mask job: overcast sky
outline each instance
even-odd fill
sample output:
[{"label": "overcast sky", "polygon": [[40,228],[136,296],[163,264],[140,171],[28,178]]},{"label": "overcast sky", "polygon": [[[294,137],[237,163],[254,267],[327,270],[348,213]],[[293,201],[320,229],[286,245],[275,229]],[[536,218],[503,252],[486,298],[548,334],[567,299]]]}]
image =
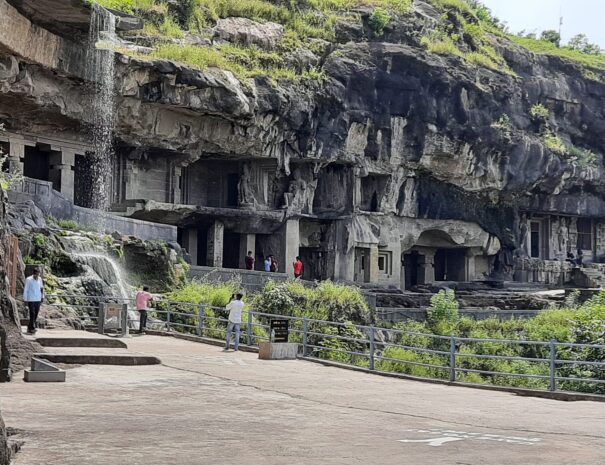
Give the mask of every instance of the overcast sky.
[{"label": "overcast sky", "polygon": [[511,32],[517,33],[524,29],[528,32],[536,31],[540,32],[546,29],[558,29],[559,17],[563,16],[563,25],[562,30],[563,42],[567,42],[570,37],[580,33],[586,34],[591,41],[605,48],[605,0],[480,0],[494,12],[497,17],[508,24]]}]

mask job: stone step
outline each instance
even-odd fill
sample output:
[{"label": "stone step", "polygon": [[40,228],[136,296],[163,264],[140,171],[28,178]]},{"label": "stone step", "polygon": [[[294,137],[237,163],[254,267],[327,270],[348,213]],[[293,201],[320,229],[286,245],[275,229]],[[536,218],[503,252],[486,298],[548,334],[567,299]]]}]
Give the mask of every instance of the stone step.
[{"label": "stone step", "polygon": [[127,348],[127,345],[122,340],[106,338],[66,338],[44,337],[39,337],[34,340],[44,347],[84,347],[107,348]]}]

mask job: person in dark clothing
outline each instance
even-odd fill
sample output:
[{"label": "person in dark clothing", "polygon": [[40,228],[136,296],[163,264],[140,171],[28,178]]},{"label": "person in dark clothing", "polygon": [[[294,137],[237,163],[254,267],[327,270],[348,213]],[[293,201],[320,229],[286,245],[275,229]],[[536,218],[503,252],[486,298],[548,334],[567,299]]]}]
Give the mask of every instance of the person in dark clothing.
[{"label": "person in dark clothing", "polygon": [[254,259],[252,251],[248,251],[248,253],[246,257],[245,258],[245,266],[247,270],[253,270],[254,268],[255,259]]},{"label": "person in dark clothing", "polygon": [[270,257],[271,262],[270,271],[273,272],[277,272],[279,267],[277,260],[272,254]]}]

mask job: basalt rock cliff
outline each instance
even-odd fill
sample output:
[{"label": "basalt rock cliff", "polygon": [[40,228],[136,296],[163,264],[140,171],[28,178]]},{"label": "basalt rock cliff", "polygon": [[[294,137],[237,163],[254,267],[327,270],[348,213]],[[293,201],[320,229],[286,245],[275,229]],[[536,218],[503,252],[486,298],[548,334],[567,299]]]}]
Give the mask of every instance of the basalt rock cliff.
[{"label": "basalt rock cliff", "polygon": [[[332,39],[307,42],[283,55],[300,78],[273,78],[260,72],[243,77],[221,67],[205,66],[201,68],[144,54],[155,42],[147,38],[117,48],[115,78],[116,103],[115,137],[119,146],[137,160],[154,150],[183,165],[208,156],[245,160],[264,158],[277,160],[278,176],[289,181],[294,163],[305,167],[300,175],[310,185],[323,169],[340,181],[320,184],[305,202],[333,215],[351,212],[343,199],[353,186],[336,168],[350,168],[356,177],[366,177],[377,195],[362,210],[381,213],[392,220],[372,220],[373,236],[387,235],[400,218],[461,220],[477,224],[510,251],[521,248],[519,211],[605,217],[605,189],[603,161],[605,150],[605,72],[563,58],[530,52],[500,33],[488,32],[478,39],[468,32],[477,20],[472,13],[443,8],[444,2],[414,0],[407,12],[392,15],[382,29],[377,29],[372,7],[353,8],[349,15],[356,21],[337,20]],[[66,27],[49,30],[35,24],[36,18],[22,5],[33,3],[1,0],[2,18],[0,69],[0,115],[10,130],[33,133],[51,132],[85,140],[95,119],[86,67],[86,23],[71,23],[57,11],[57,21]],[[221,18],[199,35],[173,41],[179,46],[194,43],[202,47],[218,47],[222,44],[249,44],[271,51],[283,38],[281,25],[238,18]],[[426,42],[457,43],[451,54],[430,48]],[[312,68],[317,78],[300,77]],[[60,0],[44,0],[44,6]]]},{"label": "basalt rock cliff", "polygon": [[[519,246],[514,227],[518,208],[605,217],[605,190],[602,155],[605,151],[605,87],[603,73],[557,57],[537,55],[495,34],[489,39],[504,61],[502,70],[472,64],[460,56],[429,53],[419,40],[444,20],[437,9],[418,0],[407,14],[392,19],[379,37],[368,30],[368,11],[359,10],[360,25],[338,24],[335,42],[324,45],[322,53],[305,50],[303,66],[313,63],[322,73],[321,80],[275,80],[261,75],[243,80],[226,71],[212,67],[201,70],[175,62],[118,54],[116,73],[117,107],[116,135],[120,143],[135,149],[142,146],[166,150],[189,161],[210,153],[227,157],[275,157],[286,175],[293,160],[315,160],[323,166],[330,163],[353,164],[363,171],[385,176],[379,210],[392,215],[475,221],[511,249]],[[10,14],[12,2],[2,1],[6,19],[0,70],[0,114],[11,129],[85,134],[93,120],[85,72],[85,51],[67,37],[53,34]],[[555,142],[593,156],[589,163],[582,163],[545,141],[545,135],[555,136]],[[52,38],[52,53],[43,55],[27,49],[27,38],[43,41]],[[541,119],[532,116],[532,107],[540,103],[549,110]],[[15,24],[29,25],[29,36],[15,37]],[[231,37],[224,27],[218,32],[222,41]],[[272,29],[262,44],[274,42]]]}]

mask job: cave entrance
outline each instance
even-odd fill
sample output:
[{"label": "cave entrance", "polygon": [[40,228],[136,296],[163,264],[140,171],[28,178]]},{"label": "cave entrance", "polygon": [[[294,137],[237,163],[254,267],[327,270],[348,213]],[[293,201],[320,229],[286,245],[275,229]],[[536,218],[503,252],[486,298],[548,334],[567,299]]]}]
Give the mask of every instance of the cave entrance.
[{"label": "cave entrance", "polygon": [[235,208],[238,207],[238,196],[239,198],[238,189],[239,181],[240,177],[238,173],[231,173],[227,175],[227,207]]},{"label": "cave entrance", "polygon": [[435,281],[465,281],[466,249],[438,249],[435,254],[434,263],[435,277]]},{"label": "cave entrance", "polygon": [[359,208],[363,211],[372,212],[376,212],[380,211],[380,205],[385,192],[389,177],[385,175],[373,174],[361,179],[361,196]]},{"label": "cave entrance", "polygon": [[419,254],[417,251],[413,251],[407,254],[404,254],[404,277],[405,275],[404,285],[405,289],[409,289],[414,286],[420,285],[419,278]]},{"label": "cave entrance", "polygon": [[309,281],[318,280],[325,280],[329,278],[327,271],[328,269],[326,261],[327,254],[318,247],[299,247],[299,255],[303,263],[303,273],[302,278]]},{"label": "cave entrance", "polygon": [[370,273],[370,248],[356,247],[355,250],[354,275],[354,282],[369,283],[371,278]]},{"label": "cave entrance", "polygon": [[240,234],[230,231],[225,230],[223,238],[223,262],[222,267],[235,269],[239,268],[240,256]]},{"label": "cave entrance", "polygon": [[44,181],[49,181],[49,176],[50,164],[49,160],[50,156],[50,147],[43,144],[36,144],[36,146],[25,146],[25,153],[23,171],[23,176]]}]

